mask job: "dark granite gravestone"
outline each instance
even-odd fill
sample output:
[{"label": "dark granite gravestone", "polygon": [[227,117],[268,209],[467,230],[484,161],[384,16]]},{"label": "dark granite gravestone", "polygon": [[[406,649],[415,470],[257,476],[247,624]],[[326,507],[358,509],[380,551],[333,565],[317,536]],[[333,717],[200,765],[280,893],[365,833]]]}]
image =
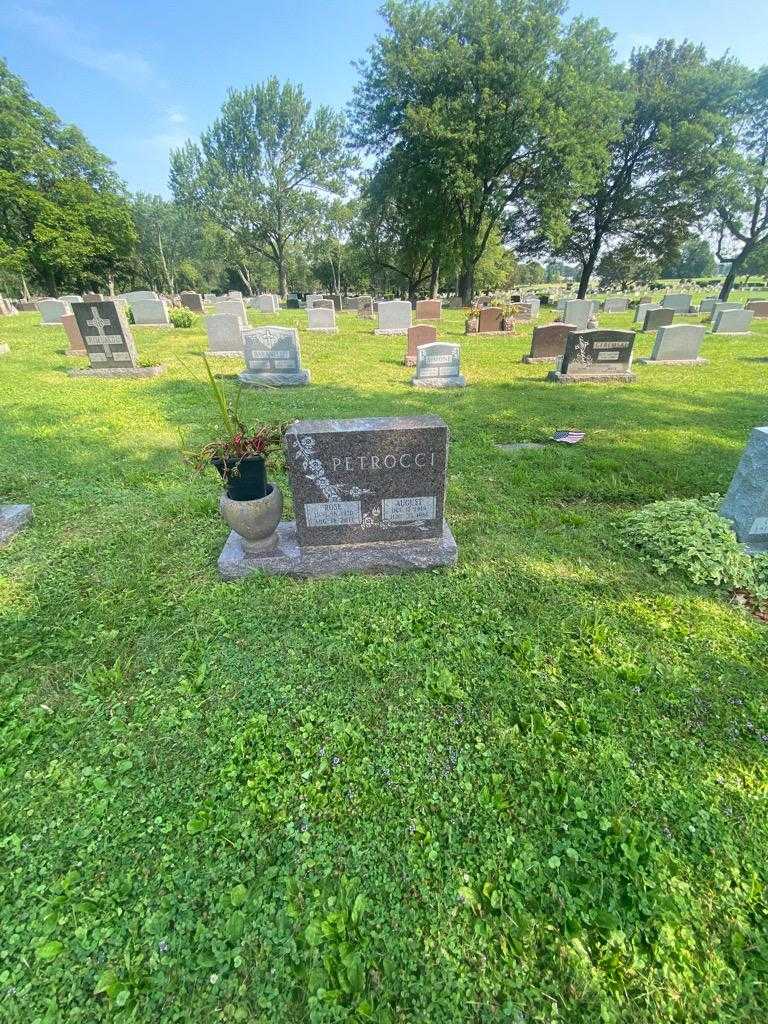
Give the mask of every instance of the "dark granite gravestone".
[{"label": "dark granite gravestone", "polygon": [[721,507],[721,514],[732,521],[738,538],[750,553],[757,554],[768,552],[768,425],[752,429],[748,442]]},{"label": "dark granite gravestone", "polygon": [[408,328],[407,337],[407,349],[404,361],[404,365],[409,366],[416,366],[416,354],[419,346],[431,343],[437,341],[437,327],[425,324],[412,326]]},{"label": "dark granite gravestone", "polygon": [[288,297],[286,301],[286,309],[292,310],[296,310],[300,309],[300,302],[298,297]]},{"label": "dark granite gravestone", "polygon": [[312,308],[320,308],[331,309],[335,310],[336,308],[334,301],[332,299],[321,298],[313,300]]},{"label": "dark granite gravestone", "polygon": [[219,560],[219,571],[225,579],[238,579],[254,571],[302,577],[339,575],[345,573],[390,573],[455,564],[458,549],[444,517],[448,427],[436,415],[343,420],[297,421],[285,432],[284,447],[296,521],[279,524],[277,551],[263,556],[246,556],[240,536],[232,532]]},{"label": "dark granite gravestone", "polygon": [[68,371],[71,376],[91,376],[108,377],[112,376],[145,377],[156,375],[165,371],[164,366],[140,367],[133,337],[129,326],[121,310],[113,300],[99,303],[74,303],[72,309],[91,364],[89,369]]},{"label": "dark granite gravestone", "polygon": [[521,360],[525,363],[550,362],[564,354],[566,342],[569,333],[578,330],[575,325],[557,322],[549,325],[534,328],[530,353]]},{"label": "dark granite gravestone", "polygon": [[667,307],[651,309],[646,310],[642,328],[642,332],[648,332],[658,330],[660,327],[672,325],[674,320],[675,309]]},{"label": "dark granite gravestone", "polygon": [[205,312],[202,297],[198,292],[181,292],[179,297],[182,306],[196,313],[201,313]]},{"label": "dark granite gravestone", "polygon": [[497,333],[503,331],[503,311],[501,307],[487,306],[479,311],[479,316],[478,329],[477,333]]},{"label": "dark granite gravestone", "polygon": [[247,370],[239,375],[239,380],[245,385],[278,387],[285,386],[301,386],[309,383],[310,377],[309,371],[302,369],[298,333],[297,329],[278,326],[261,327],[241,331]]},{"label": "dark granite gravestone", "polygon": [[569,383],[585,381],[603,382],[608,381],[635,381],[635,376],[631,371],[632,355],[635,337],[634,331],[597,330],[571,332],[568,336],[565,351],[559,367],[548,375],[549,380],[561,383]]}]

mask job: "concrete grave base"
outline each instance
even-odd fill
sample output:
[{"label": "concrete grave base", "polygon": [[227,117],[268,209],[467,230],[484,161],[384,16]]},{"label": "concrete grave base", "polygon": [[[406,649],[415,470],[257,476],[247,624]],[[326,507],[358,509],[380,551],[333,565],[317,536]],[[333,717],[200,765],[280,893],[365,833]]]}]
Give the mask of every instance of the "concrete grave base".
[{"label": "concrete grave base", "polygon": [[69,357],[87,357],[88,353],[85,349],[74,349],[70,348],[65,351],[65,355]]},{"label": "concrete grave base", "polygon": [[206,350],[204,354],[207,358],[214,357],[236,357],[243,358],[243,350],[216,351]]},{"label": "concrete grave base", "polygon": [[238,375],[238,379],[245,385],[257,387],[269,387],[302,386],[310,383],[310,373],[308,369],[295,373],[285,373],[267,372],[259,373],[246,371]]},{"label": "concrete grave base", "polygon": [[639,363],[645,365],[705,365],[709,362],[707,359],[700,357],[693,359],[654,359],[645,357],[635,360]]},{"label": "concrete grave base", "polygon": [[751,336],[752,332],[716,331],[713,330],[710,332],[711,336],[730,337],[747,337]]},{"label": "concrete grave base", "polygon": [[557,357],[555,356],[544,356],[534,357],[527,355],[522,358],[522,362],[527,364],[544,363],[553,363]]},{"label": "concrete grave base", "polygon": [[508,443],[496,444],[495,447],[507,453],[512,453],[524,450],[539,450],[547,447],[543,444],[534,442],[517,442],[515,443]]},{"label": "concrete grave base", "polygon": [[82,369],[75,369],[67,371],[70,377],[126,378],[147,378],[157,376],[166,372],[165,364],[147,367],[129,367],[109,369],[88,368]]},{"label": "concrete grave base", "polygon": [[32,506],[27,504],[0,505],[0,545],[6,544],[30,522],[33,517]]},{"label": "concrete grave base", "polygon": [[513,338],[517,337],[516,333],[512,330],[505,331],[480,331],[466,332],[465,336],[470,337],[476,336],[479,337],[508,337]]},{"label": "concrete grave base", "polygon": [[268,575],[287,576],[304,579],[328,577],[350,574],[395,574],[409,571],[426,570],[453,565],[457,562],[458,548],[448,524],[444,521],[442,538],[434,540],[411,540],[399,542],[337,545],[299,548],[295,521],[282,521],[278,527],[276,549],[260,556],[246,556],[243,539],[232,530],[229,535],[218,561],[219,574],[226,581],[239,580],[257,571]]},{"label": "concrete grave base", "polygon": [[636,374],[629,372],[625,372],[614,374],[581,374],[573,375],[554,370],[549,373],[546,379],[552,382],[566,384],[587,382],[598,383],[623,382],[630,383],[636,381]]},{"label": "concrete grave base", "polygon": [[398,328],[396,329],[376,329],[374,332],[375,335],[407,335],[408,329],[406,328]]},{"label": "concrete grave base", "polygon": [[439,377],[429,378],[422,378],[412,377],[411,384],[416,387],[425,388],[460,388],[466,386],[466,381],[463,375],[457,375],[452,377],[438,378]]},{"label": "concrete grave base", "polygon": [[307,327],[306,330],[310,333],[315,333],[338,334],[338,328],[334,327]]}]

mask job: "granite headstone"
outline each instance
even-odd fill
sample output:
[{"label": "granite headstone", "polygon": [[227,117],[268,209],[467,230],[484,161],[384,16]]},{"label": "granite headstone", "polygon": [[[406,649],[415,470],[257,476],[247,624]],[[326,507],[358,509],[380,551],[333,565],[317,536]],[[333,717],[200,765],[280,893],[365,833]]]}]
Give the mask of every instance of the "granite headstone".
[{"label": "granite headstone", "polygon": [[73,312],[89,358],[90,369],[69,371],[71,376],[130,377],[145,377],[154,376],[164,371],[164,366],[140,367],[133,337],[127,321],[118,305],[113,300],[99,303],[79,303],[73,305]]},{"label": "granite headstone", "polygon": [[459,345],[445,342],[434,342],[417,347],[417,353],[416,372],[411,382],[415,387],[446,388],[465,387],[466,381],[460,371],[460,350]]},{"label": "granite headstone", "polygon": [[375,331],[377,335],[400,334],[407,334],[407,330],[411,325],[412,308],[410,302],[403,300],[393,300],[391,301],[380,301],[378,305],[378,326]]},{"label": "granite headstone", "polygon": [[437,340],[437,329],[434,325],[420,324],[409,327],[407,334],[407,345],[406,354],[404,360],[404,365],[409,366],[416,366],[416,354],[419,346],[429,344]]},{"label": "granite headstone", "polygon": [[569,333],[565,352],[556,369],[549,374],[548,379],[560,383],[569,383],[585,381],[604,382],[615,380],[630,382],[636,379],[631,369],[635,332],[628,331],[596,329]]},{"label": "granite headstone", "polygon": [[577,325],[555,322],[548,325],[535,327],[533,333],[530,353],[521,360],[526,363],[550,362],[564,355],[567,337],[572,332],[578,330]]},{"label": "granite headstone", "polygon": [[638,361],[646,364],[657,363],[680,364],[704,364],[708,361],[698,356],[705,333],[705,327],[701,325],[680,324],[660,327],[657,332],[652,353],[650,359],[643,359]]},{"label": "granite headstone", "polygon": [[768,552],[768,425],[753,428],[721,508],[721,514],[732,521],[739,541],[743,543],[748,551],[755,554]]},{"label": "granite headstone", "polygon": [[309,370],[302,369],[298,332],[296,328],[277,326],[257,327],[242,331],[245,359],[247,370],[239,375],[239,380],[245,385],[270,387],[299,386],[308,384],[310,380]]},{"label": "granite headstone", "polygon": [[715,334],[749,334],[754,314],[751,309],[738,308],[734,309],[722,309],[714,315],[712,331]]},{"label": "granite headstone", "polygon": [[218,356],[234,356],[243,357],[244,348],[241,332],[243,328],[240,318],[235,313],[219,313],[205,317],[204,321],[208,342],[207,354]]}]

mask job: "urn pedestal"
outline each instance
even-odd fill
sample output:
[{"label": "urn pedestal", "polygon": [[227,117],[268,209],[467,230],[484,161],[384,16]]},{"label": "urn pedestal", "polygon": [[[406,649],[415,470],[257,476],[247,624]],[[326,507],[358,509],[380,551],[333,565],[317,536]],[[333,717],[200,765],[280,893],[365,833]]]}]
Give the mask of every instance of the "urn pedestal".
[{"label": "urn pedestal", "polygon": [[276,531],[281,519],[283,504],[282,493],[276,484],[270,484],[266,495],[262,498],[240,501],[229,498],[225,492],[221,494],[219,504],[220,514],[241,540],[243,550],[246,556],[264,554],[272,551],[276,548],[278,539]]}]

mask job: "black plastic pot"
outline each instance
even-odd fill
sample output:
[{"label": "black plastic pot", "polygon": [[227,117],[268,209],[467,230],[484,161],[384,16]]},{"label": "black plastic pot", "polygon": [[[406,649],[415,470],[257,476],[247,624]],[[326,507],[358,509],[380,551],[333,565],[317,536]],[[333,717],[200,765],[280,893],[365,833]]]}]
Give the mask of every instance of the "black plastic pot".
[{"label": "black plastic pot", "polygon": [[263,456],[252,456],[237,460],[212,459],[212,463],[223,479],[227,481],[227,496],[231,499],[237,501],[252,500],[265,497],[268,487],[267,482],[266,463]]}]

